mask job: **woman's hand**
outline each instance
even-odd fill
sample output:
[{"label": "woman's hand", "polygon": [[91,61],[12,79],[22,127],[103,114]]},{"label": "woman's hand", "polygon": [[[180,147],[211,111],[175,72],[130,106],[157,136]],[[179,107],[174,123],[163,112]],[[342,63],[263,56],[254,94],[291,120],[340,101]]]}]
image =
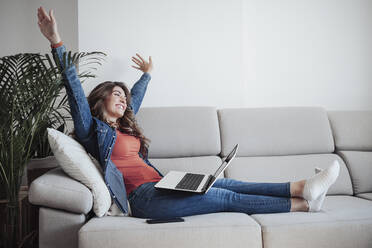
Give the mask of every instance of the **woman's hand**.
[{"label": "woman's hand", "polygon": [[61,40],[60,36],[57,29],[57,23],[56,21],[52,10],[49,11],[49,16],[43,7],[39,7],[37,15],[38,15],[38,23],[41,33],[49,40],[51,44],[56,44],[60,42]]},{"label": "woman's hand", "polygon": [[134,57],[132,57],[132,61],[139,66],[132,66],[132,67],[142,71],[145,73],[150,73],[152,71],[153,67],[151,55],[149,58],[149,62],[145,61],[139,54],[136,54],[138,58]]}]

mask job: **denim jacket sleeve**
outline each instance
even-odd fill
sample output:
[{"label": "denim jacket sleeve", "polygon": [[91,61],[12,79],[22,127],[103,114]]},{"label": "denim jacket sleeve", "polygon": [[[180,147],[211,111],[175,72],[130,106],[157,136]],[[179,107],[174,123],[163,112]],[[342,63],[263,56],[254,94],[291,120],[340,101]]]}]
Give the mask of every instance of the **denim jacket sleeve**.
[{"label": "denim jacket sleeve", "polygon": [[151,77],[149,73],[144,73],[141,77],[134,85],[131,90],[131,105],[132,109],[134,112],[134,114],[136,114],[140,108],[142,102],[149,82],[151,79]]},{"label": "denim jacket sleeve", "polygon": [[60,65],[64,69],[63,74],[64,83],[68,97],[71,113],[74,124],[75,131],[77,138],[81,141],[83,141],[89,137],[93,125],[93,121],[88,102],[85,95],[76,71],[75,65],[70,65],[66,70],[63,61],[63,56],[65,56],[66,49],[64,45],[60,46],[61,47],[51,49],[55,62]]}]

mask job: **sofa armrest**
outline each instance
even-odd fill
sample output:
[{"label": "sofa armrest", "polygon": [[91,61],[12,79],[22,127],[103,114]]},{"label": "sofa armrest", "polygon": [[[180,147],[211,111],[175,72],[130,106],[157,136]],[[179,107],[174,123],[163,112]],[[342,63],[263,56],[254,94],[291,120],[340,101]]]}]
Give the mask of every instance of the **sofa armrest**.
[{"label": "sofa armrest", "polygon": [[57,168],[50,171],[36,179],[32,183],[29,190],[29,201],[33,204],[66,211],[81,214],[87,214],[92,209],[93,201],[93,196],[90,190],[84,185],[65,174],[61,168]]}]

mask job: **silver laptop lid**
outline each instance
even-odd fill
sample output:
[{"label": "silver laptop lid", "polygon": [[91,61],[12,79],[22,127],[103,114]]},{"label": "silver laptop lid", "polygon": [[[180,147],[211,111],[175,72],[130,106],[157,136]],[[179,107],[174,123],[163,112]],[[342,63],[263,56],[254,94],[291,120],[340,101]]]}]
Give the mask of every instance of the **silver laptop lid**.
[{"label": "silver laptop lid", "polygon": [[222,164],[214,174],[213,177],[216,178],[222,173],[225,168],[226,164],[230,162],[231,160],[235,155],[238,148],[239,144],[236,144],[234,148],[233,149],[224,160]]},{"label": "silver laptop lid", "polygon": [[227,167],[231,161],[235,156],[236,155],[239,144],[236,144],[232,151],[229,154],[224,160],[222,164],[214,174],[213,176],[210,176],[208,181],[205,185],[203,191],[203,192],[207,193],[217,179],[220,175]]}]

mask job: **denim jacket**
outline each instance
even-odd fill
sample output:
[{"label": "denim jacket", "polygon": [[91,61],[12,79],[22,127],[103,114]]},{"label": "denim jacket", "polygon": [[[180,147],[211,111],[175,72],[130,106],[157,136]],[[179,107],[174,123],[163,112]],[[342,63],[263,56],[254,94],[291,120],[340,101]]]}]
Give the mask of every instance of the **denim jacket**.
[{"label": "denim jacket", "polygon": [[[77,139],[91,155],[99,161],[104,173],[104,179],[112,198],[116,204],[123,213],[128,213],[127,198],[123,175],[117,168],[111,160],[111,155],[116,139],[116,131],[106,123],[91,115],[90,108],[79,79],[77,75],[75,66],[73,64],[63,72],[64,83],[68,97],[72,117],[74,124],[75,132]],[[132,100],[129,107],[133,110],[135,114],[138,112],[147,88],[147,86],[151,78],[148,73],[144,73],[139,80],[135,83],[130,92]],[[63,56],[65,56],[66,49],[63,45],[57,48],[53,48],[52,52],[55,60],[61,62],[59,63],[63,68]],[[153,167],[162,177],[162,175],[148,160],[148,156],[144,157],[139,151],[139,155],[147,165]]]}]

